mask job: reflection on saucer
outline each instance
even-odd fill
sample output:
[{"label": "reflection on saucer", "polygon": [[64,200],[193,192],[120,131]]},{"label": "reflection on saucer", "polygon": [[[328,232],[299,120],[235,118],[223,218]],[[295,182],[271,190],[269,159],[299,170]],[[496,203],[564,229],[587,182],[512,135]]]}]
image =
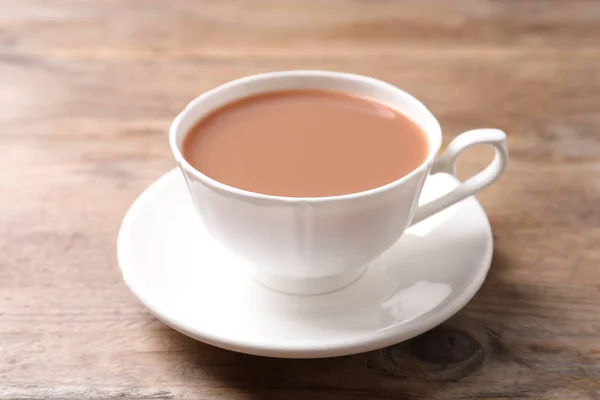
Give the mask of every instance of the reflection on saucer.
[{"label": "reflection on saucer", "polygon": [[381,303],[381,308],[386,310],[394,317],[399,320],[409,320],[422,315],[442,303],[452,292],[452,288],[450,284],[446,283],[436,283],[425,281],[419,281],[407,288],[394,293],[391,297]]}]

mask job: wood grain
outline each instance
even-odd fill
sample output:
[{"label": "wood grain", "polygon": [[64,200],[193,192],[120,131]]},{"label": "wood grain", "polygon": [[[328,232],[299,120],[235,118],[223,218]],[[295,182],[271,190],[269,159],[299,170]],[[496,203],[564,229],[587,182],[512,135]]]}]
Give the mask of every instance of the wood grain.
[{"label": "wood grain", "polygon": [[[431,399],[600,399],[600,3],[595,0],[530,0],[382,1],[332,0],[315,2],[283,1],[102,0],[0,0],[0,367],[0,399]],[[446,142],[463,130],[491,125],[508,131],[512,162],[502,180],[478,196],[491,219],[496,242],[491,273],[480,292],[463,311],[443,325],[411,341],[371,353],[326,360],[281,360],[246,356],[213,348],[178,334],[153,318],[124,287],[116,265],[115,240],[120,221],[130,203],[148,184],[173,165],[165,136],[172,117],[194,96],[224,81],[251,73],[292,68],[321,68],[369,74],[401,86],[423,100],[438,116],[444,128]],[[461,173],[468,175],[484,165],[489,154],[469,151],[460,161]]]}]

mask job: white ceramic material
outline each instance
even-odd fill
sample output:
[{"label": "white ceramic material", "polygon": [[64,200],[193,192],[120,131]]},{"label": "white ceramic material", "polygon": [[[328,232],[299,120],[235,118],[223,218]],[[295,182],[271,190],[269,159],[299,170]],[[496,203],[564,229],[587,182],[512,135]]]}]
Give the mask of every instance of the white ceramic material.
[{"label": "white ceramic material", "polygon": [[[451,143],[445,153],[436,159],[442,139],[439,123],[427,108],[412,96],[389,84],[372,78],[344,73],[320,71],[288,71],[256,75],[230,82],[203,94],[191,102],[173,122],[170,132],[171,148],[184,175],[203,224],[216,239],[249,262],[248,267],[255,278],[262,283],[277,290],[291,293],[314,294],[336,290],[352,282],[364,272],[367,265],[397,241],[410,224],[420,221],[482,189],[497,179],[504,169],[508,159],[504,132],[493,129],[482,129],[463,133]],[[424,163],[408,175],[388,185],[360,193],[320,198],[294,198],[264,195],[237,189],[215,181],[192,168],[182,157],[181,148],[184,137],[192,125],[208,113],[234,100],[258,93],[283,89],[319,89],[343,92],[381,102],[400,111],[418,123],[427,134],[430,145],[430,151]],[[428,173],[446,172],[453,175],[456,157],[466,148],[476,144],[492,145],[496,150],[495,158],[487,168],[463,183],[446,196],[417,208],[416,203]]]},{"label": "white ceramic material", "polygon": [[[123,221],[118,240],[118,258],[124,280],[133,293],[160,319],[177,330],[196,339],[227,349],[264,356],[307,358],[338,356],[372,350],[406,340],[439,324],[463,307],[475,294],[486,276],[492,255],[492,236],[486,215],[475,198],[471,197],[408,229],[401,239],[371,265],[357,281],[342,289],[328,294],[309,296],[285,294],[268,289],[249,278],[245,272],[248,262],[232,252],[209,234],[194,209],[180,171],[174,170],[158,180],[134,202]],[[423,190],[422,202],[438,197],[458,184],[450,175],[439,174],[429,178]]]}]

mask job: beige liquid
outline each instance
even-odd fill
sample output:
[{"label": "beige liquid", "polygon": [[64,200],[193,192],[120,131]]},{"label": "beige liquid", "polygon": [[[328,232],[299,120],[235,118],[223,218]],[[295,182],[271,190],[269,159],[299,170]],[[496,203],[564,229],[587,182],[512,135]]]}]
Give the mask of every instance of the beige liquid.
[{"label": "beige liquid", "polygon": [[183,157],[196,169],[216,181],[238,188],[262,194],[295,197],[320,197],[356,193],[388,184],[406,175],[423,163],[427,156],[429,147],[426,135],[411,119],[384,105],[368,100],[340,93],[314,90],[293,90],[267,93],[248,97],[219,108],[198,122],[190,131],[183,143]]}]

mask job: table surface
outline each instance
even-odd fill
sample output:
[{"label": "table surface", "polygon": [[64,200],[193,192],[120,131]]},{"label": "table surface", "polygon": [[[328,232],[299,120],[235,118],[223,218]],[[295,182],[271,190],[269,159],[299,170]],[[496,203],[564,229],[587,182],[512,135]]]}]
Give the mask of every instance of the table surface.
[{"label": "table surface", "polygon": [[[600,399],[600,4],[597,0],[545,1],[540,0],[374,1],[331,0],[318,2],[284,1],[0,0],[0,282],[0,399],[306,399]],[[442,121],[445,143],[465,129],[494,126],[507,131],[512,160],[502,180],[478,195],[491,220],[495,241],[494,260],[486,283],[468,306],[443,325],[411,341],[366,354],[323,360],[288,360],[254,357],[217,349],[181,335],[156,320],[125,287],[118,271],[114,246],[120,222],[129,205],[146,186],[175,165],[166,142],[170,120],[195,96],[225,81],[251,73],[294,68],[332,69],[371,75],[400,86],[424,101]],[[460,161],[461,175],[474,173],[489,161],[489,153],[468,151]]]}]

